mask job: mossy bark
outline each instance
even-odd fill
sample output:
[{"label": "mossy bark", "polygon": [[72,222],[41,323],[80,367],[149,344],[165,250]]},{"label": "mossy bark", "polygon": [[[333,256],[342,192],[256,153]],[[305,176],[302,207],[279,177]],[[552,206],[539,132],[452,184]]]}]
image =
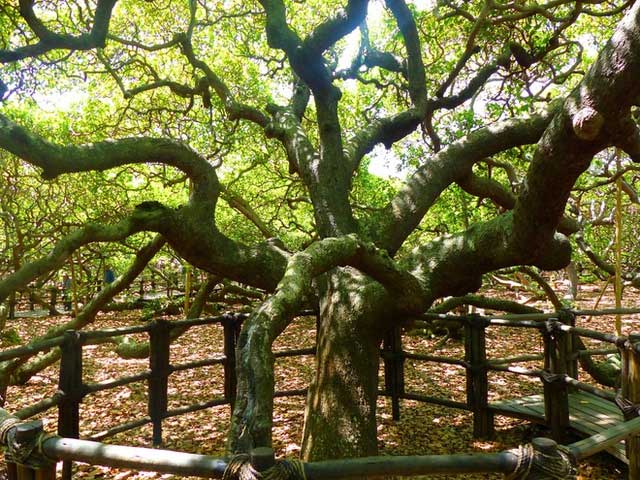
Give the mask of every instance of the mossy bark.
[{"label": "mossy bark", "polygon": [[309,393],[305,418],[302,453],[305,460],[367,456],[377,454],[376,414],[379,361],[379,349],[385,326],[391,323],[386,293],[379,284],[372,282],[356,270],[349,268],[341,268],[333,271],[323,279],[323,292],[321,304],[321,320],[319,325],[316,360],[317,368]]}]

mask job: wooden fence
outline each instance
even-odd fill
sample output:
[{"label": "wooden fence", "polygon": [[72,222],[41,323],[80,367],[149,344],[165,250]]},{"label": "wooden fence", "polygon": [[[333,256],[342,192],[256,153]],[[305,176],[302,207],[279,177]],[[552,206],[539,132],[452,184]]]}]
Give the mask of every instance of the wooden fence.
[{"label": "wooden fence", "polygon": [[[399,327],[392,330],[384,339],[381,354],[384,365],[384,388],[380,393],[391,398],[394,419],[399,419],[401,399],[409,399],[473,411],[474,435],[481,437],[492,436],[494,411],[489,403],[488,371],[496,371],[539,377],[543,385],[546,419],[554,439],[564,444],[569,424],[568,392],[572,389],[580,389],[618,403],[624,411],[627,424],[637,416],[640,399],[640,349],[639,338],[610,335],[574,327],[574,313],[562,312],[554,315],[536,315],[489,318],[476,315],[461,317],[435,315],[423,317],[427,321],[435,319],[441,322],[463,322],[465,330],[464,358],[451,358],[407,352],[402,349],[402,333]],[[0,352],[0,361],[16,358],[57,347],[62,351],[58,392],[52,396],[15,413],[16,418],[27,419],[54,406],[58,406],[58,435],[67,439],[79,439],[80,406],[84,398],[90,394],[145,380],[148,385],[148,416],[118,426],[91,438],[97,440],[151,423],[153,427],[153,445],[162,444],[162,421],[167,418],[225,404],[233,405],[236,385],[235,358],[236,342],[241,324],[248,315],[234,314],[177,321],[156,320],[149,324],[127,328],[96,331],[67,331],[64,336],[46,340],[39,343]],[[84,383],[82,371],[83,346],[104,342],[111,337],[147,332],[150,344],[149,369],[138,374],[98,383]],[[404,364],[407,359],[456,365],[466,368],[467,402],[462,402],[405,391]],[[578,356],[585,353],[577,351],[574,340],[578,336],[613,344],[620,353],[623,364],[622,386],[618,394],[578,381]],[[222,365],[224,370],[224,395],[206,402],[168,410],[168,378],[172,373],[211,365]],[[174,365],[170,363],[170,335],[172,329],[215,324],[221,325],[224,333],[224,355]],[[503,327],[532,329],[540,332],[544,345],[544,355],[487,360],[486,329]],[[640,446],[636,435],[627,440],[629,467],[634,479],[640,478]],[[513,367],[514,363],[533,360],[544,359],[544,369],[526,369]],[[315,354],[315,348],[274,352],[277,357]],[[71,478],[71,460],[65,459],[63,466],[63,479]],[[276,392],[276,396],[305,395],[304,389]],[[627,436],[636,431],[636,422],[621,432]]]}]

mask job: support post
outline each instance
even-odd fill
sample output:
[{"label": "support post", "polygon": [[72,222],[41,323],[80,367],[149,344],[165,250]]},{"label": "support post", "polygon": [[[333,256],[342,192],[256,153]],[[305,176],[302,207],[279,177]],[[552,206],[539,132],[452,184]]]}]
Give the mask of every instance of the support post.
[{"label": "support post", "polygon": [[28,293],[29,309],[30,311],[34,311],[35,307],[35,285],[31,284],[28,287]]},{"label": "support post", "polygon": [[545,373],[542,378],[544,390],[545,420],[551,431],[552,438],[559,443],[564,444],[568,442],[569,412],[568,385],[562,380],[566,374],[567,361],[571,361],[566,358],[566,335],[557,328],[555,320],[550,320],[547,324],[547,330],[543,333],[544,343]]},{"label": "support post", "polygon": [[237,382],[236,367],[236,345],[241,325],[234,316],[226,316],[222,322],[224,333],[224,355],[225,357],[223,365],[224,371],[224,393],[225,399],[229,401],[232,412],[235,406]]},{"label": "support post", "polygon": [[400,400],[404,393],[404,353],[402,349],[401,327],[395,325],[391,330],[386,333],[383,342],[383,350],[382,354],[384,362],[385,390],[386,394],[391,397],[392,405],[392,414],[393,420],[398,421],[400,418]]},{"label": "support post", "polygon": [[467,317],[465,324],[465,361],[467,362],[466,373],[467,403],[473,412],[473,434],[475,438],[491,438],[494,433],[493,413],[488,409],[488,378],[486,348],[486,328],[488,324],[486,319],[476,314],[472,314]]},{"label": "support post", "polygon": [[[5,460],[7,467],[7,479],[12,480],[55,480],[56,467],[55,463],[44,457],[38,446],[44,434],[43,429],[43,424],[41,420],[16,423],[2,433],[2,443],[5,448]],[[4,419],[9,421],[18,420],[14,417]]]},{"label": "support post", "polygon": [[[625,407],[623,410],[625,420],[631,420],[639,415],[640,397],[640,354],[635,349],[633,345],[633,341],[640,341],[637,336],[630,336],[630,341],[627,342],[621,350],[622,363],[621,382],[621,393]],[[640,436],[636,435],[627,438],[625,442],[629,469],[628,480],[640,480]]]},{"label": "support post", "polygon": [[52,285],[49,289],[50,294],[49,307],[49,315],[54,315],[56,314],[56,310],[57,296],[58,291],[57,287],[53,286]]},{"label": "support post", "polygon": [[14,291],[10,293],[8,301],[8,316],[7,318],[11,320],[15,319],[16,307],[16,295],[15,291]]},{"label": "support post", "polygon": [[[82,380],[83,371],[82,352],[82,340],[81,333],[73,330],[69,330],[64,333],[64,341],[61,347],[61,356],[59,382],[59,389],[64,393],[58,408],[58,435],[70,438],[79,438],[79,415],[80,405],[85,392]],[[63,461],[62,480],[68,480],[72,479],[72,461]]]},{"label": "support post", "polygon": [[150,369],[151,373],[148,382],[148,414],[151,419],[153,428],[153,446],[160,446],[162,443],[162,422],[167,411],[168,403],[168,378],[171,372],[170,359],[170,324],[165,320],[160,319],[155,320],[149,332],[150,340]]},{"label": "support post", "polygon": [[[574,354],[578,351],[577,346],[576,335],[573,333],[563,333],[559,339],[559,346],[563,351],[562,355],[564,359],[566,374],[574,379],[579,380],[579,362],[578,357]],[[561,310],[558,314],[560,321],[564,324],[575,328],[576,321],[575,314],[568,310]]]},{"label": "support post", "polygon": [[263,472],[267,470],[272,467],[275,463],[275,454],[273,449],[269,447],[258,447],[251,450],[250,455],[250,462],[252,467],[258,472]]}]

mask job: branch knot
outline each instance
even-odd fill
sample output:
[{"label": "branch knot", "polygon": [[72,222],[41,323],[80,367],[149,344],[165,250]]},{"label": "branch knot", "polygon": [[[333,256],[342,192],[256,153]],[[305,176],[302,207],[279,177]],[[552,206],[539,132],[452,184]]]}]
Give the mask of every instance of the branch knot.
[{"label": "branch knot", "polygon": [[575,113],[572,118],[572,122],[573,130],[577,137],[586,141],[592,141],[598,136],[604,124],[604,117],[598,111],[591,107],[585,106]]}]

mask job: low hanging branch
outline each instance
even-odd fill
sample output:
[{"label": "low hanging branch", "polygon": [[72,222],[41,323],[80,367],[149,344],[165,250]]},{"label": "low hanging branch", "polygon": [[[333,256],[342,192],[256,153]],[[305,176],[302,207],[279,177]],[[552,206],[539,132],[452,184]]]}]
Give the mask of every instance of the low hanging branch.
[{"label": "low hanging branch", "polygon": [[[30,344],[46,339],[62,335],[66,330],[73,329],[78,330],[93,322],[97,313],[111,301],[113,297],[126,289],[136,279],[159,250],[165,245],[166,241],[161,236],[157,236],[138,252],[135,259],[125,273],[110,284],[106,285],[79,313],[74,319],[62,325],[52,328],[43,336],[31,341]],[[13,383],[22,384],[29,380],[33,375],[60,359],[60,350],[56,348],[49,353],[41,355],[25,365],[30,357],[5,362],[0,368],[0,378],[5,386],[10,378]]]},{"label": "low hanging branch", "polygon": [[487,297],[479,295],[470,294],[459,297],[453,297],[446,300],[440,304],[430,309],[427,313],[447,313],[462,305],[470,305],[481,308],[506,312],[515,314],[534,313],[542,312],[538,309],[512,301]]},{"label": "low hanging branch", "polygon": [[[135,359],[148,358],[150,351],[150,345],[148,341],[144,342],[137,342],[132,338],[128,336],[111,338],[109,343],[114,343],[116,346],[115,351],[121,358],[130,359]],[[185,314],[185,318],[196,318],[200,316],[209,296],[220,280],[218,277],[210,275],[207,279],[200,287],[190,307],[189,311]],[[170,342],[172,342],[188,331],[189,327],[180,327],[178,328],[172,328],[170,332]]]}]

